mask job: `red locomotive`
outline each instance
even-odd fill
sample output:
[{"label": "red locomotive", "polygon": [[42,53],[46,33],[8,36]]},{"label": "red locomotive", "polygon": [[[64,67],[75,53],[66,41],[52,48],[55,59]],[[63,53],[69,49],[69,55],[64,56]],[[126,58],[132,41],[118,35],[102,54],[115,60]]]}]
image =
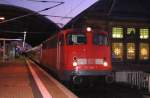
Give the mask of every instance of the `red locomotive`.
[{"label": "red locomotive", "polygon": [[93,30],[90,28],[86,29],[88,30],[78,29],[69,29],[61,31],[53,36],[49,38],[49,39],[42,43],[42,48],[41,63],[51,70],[56,73],[60,80],[73,80],[73,82],[81,82],[83,78],[87,77],[98,76],[96,77],[104,76],[108,75],[112,70],[111,59],[110,54],[110,48],[108,38],[108,33],[103,31]]}]

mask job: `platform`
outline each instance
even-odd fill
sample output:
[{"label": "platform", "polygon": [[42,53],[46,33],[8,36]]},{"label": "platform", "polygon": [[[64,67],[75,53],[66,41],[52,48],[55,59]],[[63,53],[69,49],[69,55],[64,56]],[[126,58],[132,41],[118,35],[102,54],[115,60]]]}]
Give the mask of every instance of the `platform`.
[{"label": "platform", "polygon": [[78,98],[73,93],[66,88],[43,70],[38,67],[37,66],[37,65],[28,60],[22,59],[15,59],[15,60],[7,62],[0,63],[0,98]]}]

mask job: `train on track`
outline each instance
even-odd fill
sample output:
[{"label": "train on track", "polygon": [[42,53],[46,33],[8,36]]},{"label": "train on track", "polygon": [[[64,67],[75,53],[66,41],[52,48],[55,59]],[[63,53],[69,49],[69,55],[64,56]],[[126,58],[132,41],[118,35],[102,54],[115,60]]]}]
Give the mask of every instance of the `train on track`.
[{"label": "train on track", "polygon": [[91,79],[89,78],[96,77],[100,78],[102,77],[106,77],[106,79],[111,76],[112,67],[111,60],[111,56],[110,43],[108,35],[108,32],[92,29],[90,27],[86,29],[69,29],[63,30],[57,33],[53,36],[49,38],[41,44],[40,63],[49,69],[57,75],[60,80],[67,81],[73,81],[73,83],[80,83],[86,78]]}]

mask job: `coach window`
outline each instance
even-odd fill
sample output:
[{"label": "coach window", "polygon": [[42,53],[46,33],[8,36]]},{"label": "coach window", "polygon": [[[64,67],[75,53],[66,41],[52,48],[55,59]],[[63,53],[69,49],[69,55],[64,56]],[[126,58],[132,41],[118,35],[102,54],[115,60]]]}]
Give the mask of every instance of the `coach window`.
[{"label": "coach window", "polygon": [[135,44],[133,43],[127,43],[127,59],[135,59]]},{"label": "coach window", "polygon": [[149,58],[149,44],[147,43],[140,43],[140,59],[143,60],[148,60]]},{"label": "coach window", "polygon": [[113,27],[112,30],[112,38],[123,38],[123,28],[119,27]]},{"label": "coach window", "polygon": [[148,39],[149,37],[149,29],[140,29],[140,39]]},{"label": "coach window", "polygon": [[112,43],[112,57],[113,59],[122,60],[123,58],[123,43]]}]

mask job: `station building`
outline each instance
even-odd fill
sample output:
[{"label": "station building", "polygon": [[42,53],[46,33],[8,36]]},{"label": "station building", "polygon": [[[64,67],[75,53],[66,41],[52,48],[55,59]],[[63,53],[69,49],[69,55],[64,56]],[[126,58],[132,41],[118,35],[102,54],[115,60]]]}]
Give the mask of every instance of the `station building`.
[{"label": "station building", "polygon": [[140,70],[149,72],[150,70],[150,11],[150,6],[149,8],[150,1],[148,0],[99,0],[97,2],[82,13],[73,19],[63,28],[81,27],[83,28],[89,26],[93,28],[98,28],[109,32],[109,34],[111,41],[111,50],[112,62],[114,70]]}]

